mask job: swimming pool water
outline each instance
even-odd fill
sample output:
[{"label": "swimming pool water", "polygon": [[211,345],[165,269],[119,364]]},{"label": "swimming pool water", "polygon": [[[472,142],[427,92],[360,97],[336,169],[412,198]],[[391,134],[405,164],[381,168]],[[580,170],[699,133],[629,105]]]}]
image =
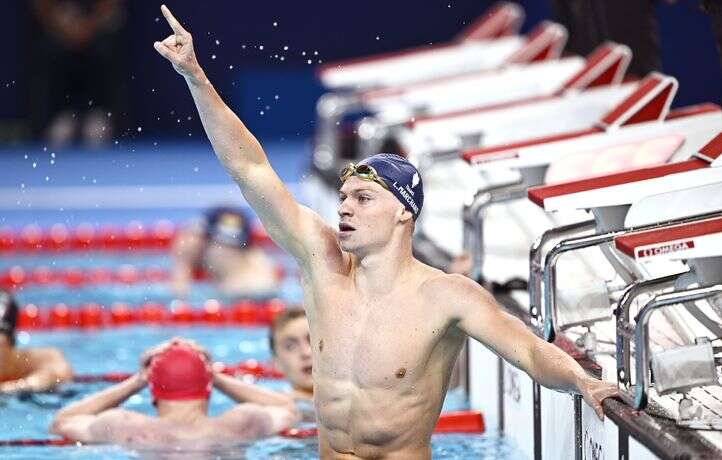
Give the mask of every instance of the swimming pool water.
[{"label": "swimming pool water", "polygon": [[[176,336],[193,339],[208,349],[215,360],[233,364],[250,359],[265,363],[272,359],[267,338],[268,329],[264,327],[208,326],[128,326],[98,330],[21,331],[18,335],[18,346],[55,346],[64,353],[77,374],[104,374],[112,372],[135,372],[138,368],[138,358],[146,348]],[[291,439],[274,437],[252,443],[197,450],[184,445],[184,451],[165,446],[141,451],[117,446],[0,447],[0,459],[126,459],[148,458],[153,459],[312,459],[317,458],[317,439]],[[69,287],[63,284],[37,285],[29,284],[16,292],[20,304],[33,303],[43,308],[59,303],[78,305],[89,302],[109,306],[116,302],[138,305],[147,302],[169,303],[173,297],[166,283],[136,283],[128,285],[118,283]],[[84,384],[74,383],[62,386],[56,393],[19,397],[0,396],[0,439],[49,438],[47,427],[58,408],[108,386],[104,383]],[[6,254],[0,259],[0,271],[17,265],[27,270],[43,266],[58,270],[67,268],[92,269],[102,268],[113,269],[129,264],[137,269],[155,267],[168,270],[172,261],[166,252],[81,252]],[[481,435],[459,434],[435,434],[432,439],[433,458],[448,459],[522,459],[522,453],[507,439],[495,433]],[[290,258],[277,251],[269,252],[287,274],[278,296],[288,303],[300,303],[301,297],[296,265]],[[195,282],[187,299],[191,306],[201,306],[209,297],[224,301],[208,282]],[[147,389],[125,401],[123,407],[150,414],[155,414]],[[448,392],[443,407],[444,412],[468,409],[465,393],[459,388]],[[235,403],[218,392],[213,392],[209,406],[210,415],[218,414],[230,408]],[[260,380],[259,384],[279,390],[289,387],[283,380]]]},{"label": "swimming pool water", "polygon": [[[247,445],[234,445],[202,450],[164,448],[137,450],[126,449],[116,446],[74,446],[50,448],[44,447],[0,448],[0,455],[7,460],[21,460],[41,458],[84,460],[99,459],[120,460],[131,459],[194,460],[199,459],[218,460],[222,459],[277,460],[309,460],[318,458],[316,438],[297,440],[273,437]],[[479,435],[438,434],[432,437],[432,459],[447,459],[468,460],[472,459],[495,460],[514,460],[526,458],[513,442],[494,433]]]},{"label": "swimming pool water", "polygon": [[[195,340],[208,349],[216,360],[232,363],[250,359],[266,362],[271,358],[267,339],[268,329],[261,327],[166,327],[134,326],[99,331],[23,332],[18,338],[21,346],[55,346],[62,350],[78,374],[101,374],[109,372],[132,372],[138,369],[138,357],[146,348],[175,336],[181,336]],[[116,459],[193,459],[200,458],[217,459],[310,459],[317,458],[317,444],[315,439],[291,439],[275,437],[246,445],[242,444],[195,451],[190,450],[178,451],[172,448],[145,449],[141,451],[111,446],[23,447],[0,447],[0,459],[50,458],[93,459],[99,458]],[[63,386],[58,393],[34,395],[30,397],[0,397],[0,431],[2,439],[48,438],[47,428],[56,410],[64,405],[108,386],[106,383],[82,384],[74,383]],[[522,454],[508,440],[493,433],[481,435],[433,435],[433,457],[443,459],[462,458],[519,459]],[[147,389],[127,400],[122,407],[150,414],[154,412]],[[467,409],[467,403],[462,389],[449,391],[444,404],[444,411]],[[234,402],[222,394],[214,391],[209,406],[209,414],[214,415],[229,409]],[[259,384],[280,390],[288,387],[284,381],[263,380]]]},{"label": "swimming pool water", "polygon": [[[34,304],[40,307],[61,303],[69,305],[78,305],[86,303],[94,303],[109,306],[117,302],[138,305],[148,302],[167,304],[175,299],[168,283],[156,283],[141,282],[132,284],[114,283],[87,284],[76,287],[70,287],[61,283],[54,283],[46,285],[30,284],[23,286],[14,292],[20,304]],[[17,266],[29,271],[41,267],[46,267],[52,270],[75,269],[85,270],[100,269],[116,270],[123,266],[130,266],[139,271],[150,268],[170,270],[172,262],[171,257],[164,252],[67,252],[58,253],[14,254],[4,255],[0,260],[0,271],[5,271]],[[278,291],[257,300],[266,300],[270,297],[278,298],[288,303],[297,304],[303,299],[297,275],[298,271],[296,263],[290,258],[277,250],[268,250],[267,253],[278,266],[283,268],[285,275],[280,284]],[[212,298],[224,303],[231,303],[237,299],[225,296],[217,291],[211,283],[200,281],[192,284],[185,300],[192,306],[201,306],[207,300]]]}]

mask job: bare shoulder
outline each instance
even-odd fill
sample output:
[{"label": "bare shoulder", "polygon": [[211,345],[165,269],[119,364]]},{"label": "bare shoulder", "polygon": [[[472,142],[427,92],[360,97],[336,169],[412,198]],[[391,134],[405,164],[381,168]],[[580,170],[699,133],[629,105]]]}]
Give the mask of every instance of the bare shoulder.
[{"label": "bare shoulder", "polygon": [[100,413],[89,427],[89,431],[92,438],[102,442],[121,442],[130,435],[137,432],[146,432],[157,419],[138,412],[121,409],[110,409]]},{"label": "bare shoulder", "polygon": [[217,420],[219,422],[234,432],[249,438],[261,436],[271,433],[272,429],[272,420],[267,410],[256,404],[248,403],[244,403],[238,405],[222,414]]},{"label": "bare shoulder", "polygon": [[41,348],[30,348],[22,350],[22,353],[35,365],[48,365],[67,364],[66,358],[59,349],[51,347],[45,347]]},{"label": "bare shoulder", "polygon": [[472,305],[476,308],[496,305],[492,295],[481,286],[470,278],[460,274],[447,274],[439,270],[433,269],[436,273],[430,272],[428,278],[421,284],[421,291],[425,297],[438,305],[453,309],[456,307],[463,307],[468,305]]}]

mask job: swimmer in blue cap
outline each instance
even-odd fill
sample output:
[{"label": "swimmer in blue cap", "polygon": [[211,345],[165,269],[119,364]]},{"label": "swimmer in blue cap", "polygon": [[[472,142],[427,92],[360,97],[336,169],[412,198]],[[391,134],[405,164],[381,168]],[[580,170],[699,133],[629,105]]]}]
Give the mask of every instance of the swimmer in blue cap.
[{"label": "swimmer in blue cap", "polygon": [[182,298],[186,295],[194,273],[198,268],[205,271],[220,293],[229,297],[266,296],[274,294],[278,288],[278,274],[272,261],[261,248],[254,246],[251,241],[251,222],[248,214],[239,208],[227,207],[216,207],[207,211],[202,222],[182,229],[173,244],[174,267],[172,277],[172,289],[175,295]]},{"label": "swimmer in blue cap", "polygon": [[17,304],[9,292],[0,290],[0,393],[40,392],[52,390],[59,383],[71,380],[73,374],[70,366],[60,351],[54,348],[16,348],[16,330],[18,314]]},{"label": "swimmer in blue cap", "polygon": [[312,347],[314,398],[319,428],[319,445],[321,458],[431,458],[430,438],[442,406],[454,362],[469,336],[477,340],[548,388],[578,393],[602,417],[602,400],[617,393],[617,386],[589,377],[575,360],[558,348],[540,339],[519,320],[503,311],[492,296],[478,284],[459,274],[446,274],[415,259],[412,254],[412,233],[423,206],[423,184],[416,168],[405,159],[395,155],[378,155],[346,168],[341,175],[338,230],[329,226],[314,212],[297,202],[272,168],[259,142],[221,99],[196,59],[192,37],[164,5],[161,9],[173,33],[153,46],[185,79],[215,153],[237,184],[275,242],[295,258],[300,267]]}]

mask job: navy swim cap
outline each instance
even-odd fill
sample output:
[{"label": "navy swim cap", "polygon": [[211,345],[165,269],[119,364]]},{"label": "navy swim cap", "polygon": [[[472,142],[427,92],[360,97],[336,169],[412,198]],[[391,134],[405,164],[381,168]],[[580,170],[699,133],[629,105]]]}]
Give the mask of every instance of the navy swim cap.
[{"label": "navy swim cap", "polygon": [[210,210],[206,213],[205,220],[205,235],[207,240],[214,242],[239,248],[247,247],[250,241],[251,227],[250,220],[246,212],[238,208],[224,207],[218,207]]},{"label": "navy swim cap", "polygon": [[17,322],[18,310],[17,304],[12,296],[9,292],[0,289],[0,334],[6,335],[10,341],[11,345],[15,345],[15,331]]},{"label": "navy swim cap", "polygon": [[418,217],[422,208],[424,199],[423,186],[422,180],[416,167],[407,160],[399,155],[393,154],[381,153],[362,160],[358,165],[367,165],[373,167],[376,172],[388,187],[388,188],[413,216],[415,221]]}]

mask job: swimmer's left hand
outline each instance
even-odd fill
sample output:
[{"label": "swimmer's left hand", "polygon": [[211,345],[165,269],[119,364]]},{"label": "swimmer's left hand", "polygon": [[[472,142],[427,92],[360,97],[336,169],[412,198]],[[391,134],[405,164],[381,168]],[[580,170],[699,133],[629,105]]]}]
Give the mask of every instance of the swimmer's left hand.
[{"label": "swimmer's left hand", "polygon": [[604,420],[604,411],[602,405],[603,400],[610,397],[619,397],[619,390],[616,384],[589,377],[586,377],[579,385],[579,390],[584,399],[593,409],[601,421]]},{"label": "swimmer's left hand", "polygon": [[184,77],[194,79],[200,72],[200,67],[197,60],[193,45],[192,36],[180,23],[172,14],[166,6],[162,4],[161,11],[174,33],[162,41],[155,41],[154,47],[158,53],[171,62],[175,70]]}]

